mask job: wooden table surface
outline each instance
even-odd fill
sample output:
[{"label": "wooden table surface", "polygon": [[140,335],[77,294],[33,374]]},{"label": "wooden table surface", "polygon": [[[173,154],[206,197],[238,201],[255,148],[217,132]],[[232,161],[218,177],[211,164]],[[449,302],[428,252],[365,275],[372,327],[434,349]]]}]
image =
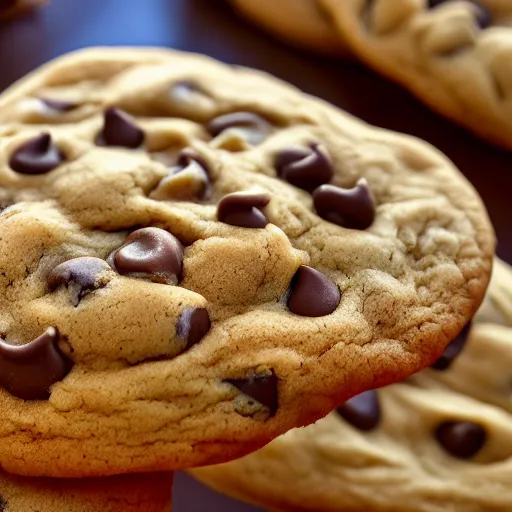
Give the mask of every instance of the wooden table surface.
[{"label": "wooden table surface", "polygon": [[[21,19],[0,25],[0,90],[48,60],[69,51],[88,46],[107,45],[128,45],[163,46],[183,50],[204,53],[223,61],[262,69],[292,83],[308,93],[319,96],[375,125],[411,134],[427,140],[448,155],[475,186],[485,201],[499,238],[498,255],[512,264],[512,231],[509,227],[512,198],[512,154],[495,149],[432,113],[404,91],[356,64],[320,60],[303,52],[292,50],[272,40],[234,16],[221,0],[54,0],[50,5]],[[179,473],[176,478],[174,512],[255,512],[260,509],[241,504],[223,497],[201,486],[185,475]]]}]

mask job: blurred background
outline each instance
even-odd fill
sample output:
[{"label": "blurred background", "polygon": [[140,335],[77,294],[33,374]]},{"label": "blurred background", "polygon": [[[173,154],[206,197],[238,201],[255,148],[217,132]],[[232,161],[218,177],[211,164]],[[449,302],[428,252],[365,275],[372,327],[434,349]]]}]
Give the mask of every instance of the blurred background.
[{"label": "blurred background", "polygon": [[[222,0],[54,0],[45,7],[18,19],[0,24],[0,89],[6,88],[16,80],[45,62],[63,53],[87,46],[110,45],[164,46],[181,50],[204,53],[227,63],[255,67],[290,82],[304,91],[320,97],[375,125],[414,135],[426,140],[448,155],[475,186],[485,201],[498,235],[498,256],[512,264],[512,231],[509,227],[512,189],[512,156],[490,146],[432,113],[404,91],[357,64],[327,60],[286,47],[235,16]],[[210,491],[183,474],[176,474],[174,512],[255,512],[260,509],[237,503]]]}]

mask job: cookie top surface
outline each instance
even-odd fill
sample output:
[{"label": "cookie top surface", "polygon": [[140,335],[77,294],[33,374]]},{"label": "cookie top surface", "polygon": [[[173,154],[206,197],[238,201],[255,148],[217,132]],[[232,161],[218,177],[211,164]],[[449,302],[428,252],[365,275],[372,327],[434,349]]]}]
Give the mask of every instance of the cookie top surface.
[{"label": "cookie top surface", "polygon": [[241,14],[276,36],[296,46],[328,56],[343,56],[348,57],[349,51],[342,38],[339,34],[328,13],[318,0],[228,0],[231,5]]},{"label": "cookie top surface", "polygon": [[396,381],[432,363],[478,308],[489,279],[495,238],[478,195],[446,159],[424,142],[371,127],[260,72],[226,66],[203,57],[155,49],[91,49],[56,60],[15,85],[0,98],[0,222],[0,376],[1,380],[0,463],[14,473],[54,476],[93,476],[126,472],[168,470],[228,460],[258,448],[286,430],[315,421],[339,403],[364,390]]},{"label": "cookie top surface", "polygon": [[512,271],[498,260],[486,301],[477,314],[468,337],[460,336],[431,369],[424,370],[405,382],[357,396],[314,425],[288,432],[257,452],[227,464],[191,470],[195,477],[223,492],[275,511],[322,511],[465,512],[504,511],[510,509],[512,502],[512,402],[510,392],[510,369],[512,358]]},{"label": "cookie top surface", "polygon": [[374,68],[408,88],[432,108],[492,142],[512,150],[511,140],[508,135],[512,128],[512,106],[509,98],[512,93],[512,76],[509,70],[510,57],[512,53],[512,3],[508,0],[376,0],[370,3],[363,0],[320,0],[321,4],[329,11],[340,32],[353,53]]}]

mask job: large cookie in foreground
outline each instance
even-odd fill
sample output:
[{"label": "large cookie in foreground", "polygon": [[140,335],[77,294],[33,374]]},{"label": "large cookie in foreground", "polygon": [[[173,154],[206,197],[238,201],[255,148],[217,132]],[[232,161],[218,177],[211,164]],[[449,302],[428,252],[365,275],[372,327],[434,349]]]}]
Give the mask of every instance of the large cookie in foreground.
[{"label": "large cookie in foreground", "polygon": [[354,54],[376,70],[404,86],[436,111],[492,142],[508,149],[512,149],[512,103],[510,99],[512,92],[512,76],[509,65],[512,55],[512,3],[508,0],[373,0],[320,0],[321,4],[329,11],[340,33]]},{"label": "large cookie in foreground", "polygon": [[512,270],[497,260],[487,298],[477,315],[469,336],[459,336],[432,368],[423,371],[405,382],[357,396],[314,425],[288,432],[257,452],[227,464],[191,470],[198,479],[225,493],[275,511],[350,512],[503,512],[512,510],[512,409],[510,373],[512,362]]},{"label": "large cookie in foreground", "polygon": [[493,231],[478,195],[445,157],[416,139],[373,128],[260,72],[223,65],[204,57],[154,49],[92,49],[58,59],[12,87],[0,99],[0,230],[0,465],[15,473],[55,476],[92,476],[127,472],[169,470],[225,461],[257,449],[288,429],[315,421],[341,402],[362,391],[399,380],[432,363],[477,310],[487,286],[494,247]]}]

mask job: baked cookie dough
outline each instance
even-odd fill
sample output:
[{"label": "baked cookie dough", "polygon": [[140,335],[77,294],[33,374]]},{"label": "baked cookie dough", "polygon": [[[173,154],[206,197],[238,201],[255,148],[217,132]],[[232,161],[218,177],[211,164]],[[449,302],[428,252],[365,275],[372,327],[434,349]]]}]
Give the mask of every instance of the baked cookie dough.
[{"label": "baked cookie dough", "polygon": [[512,149],[512,74],[510,67],[512,52],[512,3],[508,0],[373,0],[319,0],[329,12],[343,38],[356,56],[373,68],[406,87],[434,110],[464,126],[476,134],[507,149]]},{"label": "baked cookie dough", "polygon": [[242,15],[280,39],[300,48],[330,56],[348,56],[349,52],[347,47],[338,33],[327,12],[318,0],[228,0],[231,5]]},{"label": "baked cookie dough", "polygon": [[425,370],[403,383],[364,393],[352,399],[322,420],[303,429],[294,429],[257,452],[231,463],[192,470],[193,476],[222,492],[275,511],[344,512],[350,511],[423,512],[504,512],[512,509],[512,409],[510,373],[512,362],[512,271],[505,263],[496,260],[493,279],[484,303],[475,319],[468,338],[462,335],[449,345],[444,355],[429,369]]},{"label": "baked cookie dough", "polygon": [[445,157],[424,142],[372,127],[263,73],[224,65],[205,57],[157,49],[103,49],[80,51],[47,64],[0,96],[0,410],[0,464],[10,472],[35,476],[100,476],[126,472],[165,471],[226,461],[259,448],[290,428],[311,423],[355,394],[402,379],[434,362],[477,310],[488,284],[495,242],[487,214],[476,192]]},{"label": "baked cookie dough", "polygon": [[107,477],[99,479],[60,479],[23,477],[0,472],[0,511],[5,512],[170,512],[172,508],[172,473],[137,474]]},{"label": "baked cookie dough", "polygon": [[48,0],[0,0],[0,21],[18,16],[30,10],[45,4]]}]

